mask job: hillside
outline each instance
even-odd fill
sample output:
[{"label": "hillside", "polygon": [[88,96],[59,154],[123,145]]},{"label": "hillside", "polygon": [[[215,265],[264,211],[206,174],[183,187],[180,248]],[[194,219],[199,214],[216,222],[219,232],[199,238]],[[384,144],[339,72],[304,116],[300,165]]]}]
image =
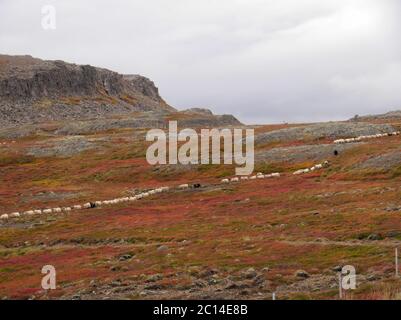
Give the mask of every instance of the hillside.
[{"label": "hillside", "polygon": [[[131,126],[129,130],[118,120],[107,120],[113,131],[102,131],[105,120],[70,122],[57,129],[44,124],[15,138],[0,137],[0,214],[22,213],[19,217],[0,220],[0,297],[7,299],[216,299],[270,299],[274,291],[278,299],[338,299],[338,270],[345,265],[354,265],[358,275],[358,290],[345,293],[347,299],[399,299],[400,280],[394,278],[394,248],[401,245],[401,187],[401,135],[385,135],[400,128],[397,122],[350,124],[332,122],[324,124],[270,125],[256,128],[257,138],[255,171],[266,174],[265,178],[223,184],[221,179],[234,177],[234,166],[215,165],[171,166],[150,166],[145,160],[145,128]],[[42,266],[50,263],[57,268],[58,290],[46,292],[39,287]],[[198,114],[204,117],[214,117],[203,108],[189,111],[172,113],[168,117],[190,121]],[[332,142],[338,137],[356,137],[360,134],[379,134],[375,139],[339,145]],[[329,166],[300,175],[293,175],[298,170],[311,167],[329,160]],[[101,203],[95,209],[77,209],[89,201]],[[182,189],[177,186],[186,183],[193,187]],[[10,135],[23,129],[15,128],[8,131]],[[268,178],[273,172],[280,173],[280,177]]]},{"label": "hillside", "polygon": [[[127,125],[126,119],[141,119],[143,127],[150,127],[157,121],[163,122],[179,111],[167,104],[159,94],[159,90],[152,81],[145,77],[138,75],[123,75],[109,70],[98,68],[88,65],[80,65],[72,64],[61,61],[46,61],[28,56],[16,56],[0,55],[0,124],[1,128],[57,122],[69,123],[77,121],[106,120],[101,130],[107,130],[116,126],[123,127]],[[204,114],[194,113],[194,119],[199,119],[200,125],[207,123],[213,126],[217,125],[240,124],[238,120],[231,116],[217,117],[212,114]],[[108,125],[107,121],[111,116],[115,123],[122,119],[122,123],[112,126]],[[151,121],[144,122],[144,118]]]}]

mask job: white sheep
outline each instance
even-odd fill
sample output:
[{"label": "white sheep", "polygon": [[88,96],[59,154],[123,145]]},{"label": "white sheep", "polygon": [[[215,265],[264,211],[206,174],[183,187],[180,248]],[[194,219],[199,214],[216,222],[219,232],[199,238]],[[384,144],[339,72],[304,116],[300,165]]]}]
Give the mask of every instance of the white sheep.
[{"label": "white sheep", "polygon": [[149,195],[153,195],[157,192],[155,190],[151,190],[147,193],[151,194]]},{"label": "white sheep", "polygon": [[61,209],[63,210],[61,211],[66,212],[70,212],[72,209],[69,207],[65,207]]},{"label": "white sheep", "polygon": [[136,201],[137,199],[137,197],[133,196],[135,197],[131,197],[130,196],[129,201]]},{"label": "white sheep", "polygon": [[85,203],[83,206],[84,209],[88,209],[91,208],[91,203]]},{"label": "white sheep", "polygon": [[293,173],[295,175],[299,175],[304,173],[303,170],[303,169],[299,170],[298,170]]},{"label": "white sheep", "polygon": [[74,205],[73,208],[75,210],[81,210],[82,208],[82,206],[80,205]]},{"label": "white sheep", "polygon": [[249,180],[248,176],[243,176],[242,175],[241,180],[247,181],[245,180]]},{"label": "white sheep", "polygon": [[61,213],[62,211],[62,209],[60,208],[55,208],[51,210],[54,212],[52,213]]},{"label": "white sheep", "polygon": [[139,194],[135,196],[138,200],[143,198],[143,194]]},{"label": "white sheep", "polygon": [[231,181],[228,179],[223,179],[222,178],[221,183],[226,184],[227,184]]},{"label": "white sheep", "polygon": [[166,192],[170,190],[170,188],[168,187],[162,187],[163,192]]},{"label": "white sheep", "polygon": [[143,192],[142,197],[148,197],[151,195],[148,193],[144,193]]},{"label": "white sheep", "polygon": [[31,216],[35,214],[33,210],[29,210],[31,211],[26,211],[22,214],[29,216]]},{"label": "white sheep", "polygon": [[42,210],[38,209],[39,210],[34,210],[34,214],[36,215],[40,215],[44,212]]},{"label": "white sheep", "polygon": [[189,189],[189,185],[187,184],[183,184],[177,187],[180,189]]},{"label": "white sheep", "polygon": [[8,220],[9,219],[9,215],[8,214],[4,214],[0,216],[0,220]]},{"label": "white sheep", "polygon": [[252,176],[248,179],[252,180],[256,180],[257,178],[257,176]]},{"label": "white sheep", "polygon": [[45,214],[51,214],[53,212],[52,209],[46,209],[42,211],[44,215]]},{"label": "white sheep", "polygon": [[258,178],[256,179],[264,179],[265,177],[265,175],[258,174],[256,177]]},{"label": "white sheep", "polygon": [[231,181],[232,182],[239,182],[240,181],[238,177],[234,177],[236,178],[232,178]]},{"label": "white sheep", "polygon": [[317,164],[316,166],[315,164],[315,169],[319,169],[318,170],[323,168],[323,165],[321,164]]},{"label": "white sheep", "polygon": [[19,212],[16,212],[12,213],[8,216],[11,218],[19,218],[20,217],[20,213]]}]

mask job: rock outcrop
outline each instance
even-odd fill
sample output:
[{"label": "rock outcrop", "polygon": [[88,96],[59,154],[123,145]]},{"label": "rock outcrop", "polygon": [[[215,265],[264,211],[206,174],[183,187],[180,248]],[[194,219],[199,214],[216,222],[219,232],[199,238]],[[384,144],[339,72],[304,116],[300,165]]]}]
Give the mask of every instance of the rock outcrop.
[{"label": "rock outcrop", "polygon": [[401,110],[396,110],[381,114],[372,115],[360,116],[356,116],[349,120],[352,121],[368,121],[383,120],[400,119],[401,117]]},{"label": "rock outcrop", "polygon": [[318,139],[329,138],[334,139],[356,137],[363,135],[370,135],[393,132],[395,130],[393,126],[386,124],[375,124],[360,122],[329,122],[327,123],[322,123],[285,129],[277,130],[261,134],[256,137],[255,142],[257,144],[262,144],[279,141],[306,140],[310,139],[314,140]]},{"label": "rock outcrop", "polygon": [[125,114],[131,112],[156,110],[162,112],[172,112],[176,110],[168,105],[160,96],[157,88],[151,80],[139,75],[122,75],[112,71],[87,65],[79,65],[66,63],[62,61],[45,61],[27,56],[12,56],[0,55],[0,124],[4,126],[25,123],[35,123],[55,120],[97,118],[115,114]]},{"label": "rock outcrop", "polygon": [[234,125],[242,125],[233,115],[214,115],[210,110],[197,108],[179,112],[164,101],[160,95],[158,89],[151,80],[140,75],[123,75],[106,69],[98,68],[88,65],[80,65],[72,64],[61,61],[46,61],[27,56],[16,56],[0,55],[0,128],[0,136],[23,136],[32,132],[36,131],[36,125],[52,122],[65,122],[59,132],[81,133],[121,128],[156,127],[164,127],[169,119],[174,119],[174,115],[186,115],[178,118],[182,126],[195,126],[214,127]]}]

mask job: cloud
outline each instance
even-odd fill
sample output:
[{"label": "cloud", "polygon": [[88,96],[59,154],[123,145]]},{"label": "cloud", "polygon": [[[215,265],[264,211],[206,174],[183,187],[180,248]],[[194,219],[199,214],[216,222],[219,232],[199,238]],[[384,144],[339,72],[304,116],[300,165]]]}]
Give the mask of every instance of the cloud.
[{"label": "cloud", "polygon": [[[382,112],[401,106],[401,98],[395,88],[400,79],[401,52],[397,34],[401,24],[398,18],[401,8],[398,0],[234,0],[204,1],[186,0],[115,1],[95,0],[82,1],[74,0],[1,0],[0,5],[0,52],[12,54],[28,54],[47,59],[57,59],[106,67],[124,73],[140,73],[149,77],[157,83],[162,94],[169,103],[179,108],[198,106],[211,108],[217,113],[233,113],[246,122],[314,121],[346,118],[358,113]],[[52,3],[57,8],[57,30],[45,32],[41,27],[41,6]]]}]

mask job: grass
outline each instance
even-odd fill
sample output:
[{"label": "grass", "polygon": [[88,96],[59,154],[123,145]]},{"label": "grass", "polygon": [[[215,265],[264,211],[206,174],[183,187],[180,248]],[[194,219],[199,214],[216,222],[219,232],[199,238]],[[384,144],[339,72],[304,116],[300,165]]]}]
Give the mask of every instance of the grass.
[{"label": "grass", "polygon": [[[313,162],[268,164],[258,162],[254,172],[283,172],[282,178],[251,181],[215,188],[168,193],[133,204],[126,204],[55,217],[51,221],[38,216],[24,223],[0,226],[0,296],[24,298],[41,293],[37,287],[41,280],[40,267],[49,263],[57,265],[59,282],[65,285],[54,295],[61,296],[85,288],[92,279],[107,283],[120,278],[141,279],[142,274],[161,273],[165,275],[186,273],[191,266],[206,268],[216,267],[225,272],[232,273],[251,267],[259,269],[269,266],[268,276],[273,286],[294,284],[294,271],[302,269],[316,276],[327,275],[335,265],[353,264],[361,274],[369,274],[373,269],[385,276],[393,261],[393,248],[390,242],[400,240],[401,223],[398,212],[388,212],[384,210],[389,204],[399,204],[399,179],[401,167],[396,167],[388,171],[367,171],[349,170],[357,163],[377,154],[387,152],[399,146],[399,140],[393,139],[386,144],[373,142],[367,146],[359,147],[336,158],[331,159],[332,165],[329,169],[303,176],[292,176],[289,171],[310,166]],[[26,209],[65,205],[90,199],[112,199],[134,189],[139,190],[161,185],[176,185],[193,181],[216,183],[222,178],[234,176],[235,166],[198,165],[187,171],[171,167],[151,167],[144,160],[147,145],[140,141],[132,141],[133,130],[116,130],[112,135],[103,133],[92,136],[97,138],[106,137],[111,138],[102,145],[101,150],[93,150],[66,158],[36,159],[25,155],[24,151],[44,136],[18,140],[15,147],[19,152],[3,154],[0,159],[0,211],[9,212]],[[399,297],[395,281],[384,281],[359,288],[350,298],[394,299]],[[303,291],[283,294],[284,299],[335,299],[336,290],[328,289],[317,292]],[[62,200],[31,200],[33,195],[51,191],[56,193],[70,191],[78,194],[77,198]],[[125,253],[133,254],[136,258],[128,262],[118,262],[118,258]],[[161,255],[157,249],[161,244],[168,245],[170,256]],[[374,241],[366,240],[371,233],[381,234],[384,240]],[[171,281],[185,284],[183,280],[172,276]],[[109,271],[112,264],[120,266],[118,271]],[[260,130],[271,130],[267,127]]]}]

